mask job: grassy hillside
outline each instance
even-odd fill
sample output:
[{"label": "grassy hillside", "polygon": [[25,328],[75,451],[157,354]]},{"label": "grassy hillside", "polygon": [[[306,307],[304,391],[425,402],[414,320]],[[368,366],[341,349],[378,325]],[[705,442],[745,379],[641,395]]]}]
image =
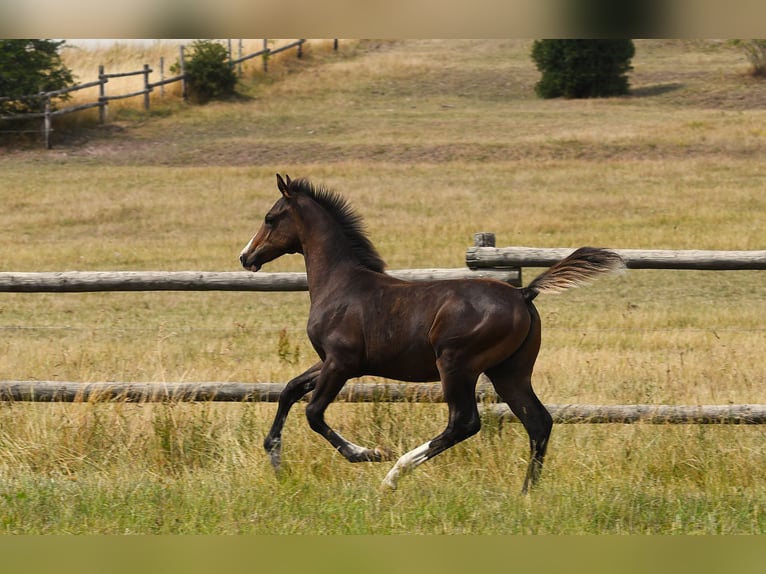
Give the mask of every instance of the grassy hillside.
[{"label": "grassy hillside", "polygon": [[[157,102],[150,115],[125,105],[103,129],[87,122],[59,137],[54,149],[1,149],[0,269],[12,271],[73,270],[238,270],[237,255],[277,196],[274,172],[307,177],[343,193],[364,217],[372,239],[391,268],[463,266],[465,250],[476,231],[494,231],[500,245],[563,246],[595,245],[637,248],[764,249],[766,114],[764,85],[746,75],[747,61],[735,45],[717,41],[638,41],[629,97],[590,101],[538,100],[532,91],[538,75],[529,56],[529,40],[422,40],[397,42],[343,41],[339,53],[317,47],[269,76],[248,74],[237,100],[187,108],[173,99]],[[486,421],[484,432],[416,470],[392,496],[377,491],[388,465],[349,465],[307,427],[298,404],[284,432],[288,474],[276,481],[260,446],[275,405],[43,405],[2,403],[0,407],[0,529],[8,532],[505,533],[763,533],[766,496],[764,430],[759,427],[576,425],[555,427],[542,486],[525,501],[518,496],[526,464],[526,437],[521,427]],[[633,271],[580,290],[537,299],[543,322],[543,346],[535,374],[535,387],[544,403],[764,404],[766,287],[762,272]],[[0,298],[0,379],[167,381],[285,381],[315,360],[304,333],[309,300],[306,293],[113,293],[72,295],[6,294]],[[444,405],[336,404],[329,409],[328,420],[355,443],[386,445],[398,455],[440,431],[447,421]],[[302,270],[302,259],[292,255],[268,265],[263,271]],[[526,282],[541,270],[524,269]]]}]

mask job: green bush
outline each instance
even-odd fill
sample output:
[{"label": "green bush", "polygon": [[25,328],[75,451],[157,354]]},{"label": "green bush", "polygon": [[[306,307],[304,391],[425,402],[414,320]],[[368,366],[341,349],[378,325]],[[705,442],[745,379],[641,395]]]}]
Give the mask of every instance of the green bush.
[{"label": "green bush", "polygon": [[542,75],[535,87],[536,94],[544,98],[553,98],[557,97],[576,98],[604,97],[628,94],[628,81],[627,74],[632,68],[630,62],[635,53],[633,41],[629,39],[603,40],[561,40],[547,39],[534,41],[531,55]]},{"label": "green bush", "polygon": [[741,44],[751,65],[750,74],[755,77],[766,78],[766,40],[762,39],[753,39],[742,42]]},{"label": "green bush", "polygon": [[187,85],[190,99],[199,103],[205,103],[211,99],[225,97],[234,94],[237,81],[236,75],[229,61],[227,50],[222,44],[209,40],[198,40],[192,44],[192,53],[185,63],[185,71],[187,75]]},{"label": "green bush", "polygon": [[0,40],[0,97],[12,98],[9,100],[0,100],[0,114],[20,114],[30,112],[39,112],[41,108],[41,99],[35,96],[41,92],[56,91],[71,85],[74,81],[72,73],[61,61],[58,50],[66,42],[40,39],[16,39],[14,40]]}]

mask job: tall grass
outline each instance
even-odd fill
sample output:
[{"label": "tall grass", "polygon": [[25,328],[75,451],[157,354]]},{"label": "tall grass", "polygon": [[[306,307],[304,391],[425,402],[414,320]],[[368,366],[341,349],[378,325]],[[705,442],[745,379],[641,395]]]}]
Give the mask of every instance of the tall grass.
[{"label": "tall grass", "polygon": [[[274,172],[307,177],[343,193],[365,218],[370,236],[391,268],[464,266],[464,252],[476,231],[495,231],[500,245],[732,249],[764,249],[763,143],[763,93],[742,79],[739,48],[722,42],[637,41],[632,97],[582,102],[536,100],[531,91],[536,75],[525,41],[358,42],[341,54],[319,54],[273,80],[249,79],[243,87],[250,98],[145,118],[125,116],[119,131],[89,132],[48,152],[30,148],[1,155],[0,269],[18,271],[163,269],[237,270],[237,255],[277,196]],[[541,486],[525,499],[518,495],[526,468],[527,438],[521,426],[485,419],[482,433],[418,468],[393,494],[378,490],[388,465],[350,465],[306,425],[301,402],[288,420],[284,438],[285,473],[276,478],[260,445],[276,406],[270,404],[0,404],[0,532],[26,533],[763,533],[766,444],[761,426],[556,425]],[[543,345],[533,381],[546,403],[616,403],[695,404],[764,403],[766,286],[760,272],[635,271],[537,302],[543,321]],[[7,294],[0,297],[0,379],[166,381],[286,381],[315,360],[304,331],[309,301],[306,293],[151,293]],[[330,423],[356,443],[384,446],[398,455],[440,432],[446,423],[445,405],[338,403],[327,411]],[[264,271],[302,270],[300,256],[273,261]],[[541,270],[524,269],[525,283]]]},{"label": "tall grass", "polygon": [[[525,465],[518,454],[526,441],[517,428],[486,428],[477,438],[427,463],[393,494],[377,487],[386,469],[378,465],[349,465],[301,424],[288,423],[284,474],[276,479],[259,449],[260,432],[272,412],[264,405],[82,405],[5,405],[0,412],[0,441],[3,447],[0,527],[7,533],[254,533],[265,534],[424,533],[738,533],[763,531],[763,432],[760,428],[628,425],[560,426],[555,429],[555,445],[543,484],[527,499],[517,493]],[[371,441],[376,433],[370,421],[383,422],[387,441],[405,447],[432,431],[444,413],[434,405],[378,405],[333,406],[336,427]]]}]

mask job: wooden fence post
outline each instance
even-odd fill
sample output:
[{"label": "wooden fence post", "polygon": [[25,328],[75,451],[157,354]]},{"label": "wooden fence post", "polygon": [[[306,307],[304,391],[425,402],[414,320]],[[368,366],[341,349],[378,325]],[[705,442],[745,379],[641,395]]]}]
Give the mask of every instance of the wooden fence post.
[{"label": "wooden fence post", "polygon": [[143,70],[144,82],[144,91],[145,89],[144,98],[144,107],[146,111],[150,111],[150,94],[152,90],[151,86],[149,84],[149,75],[151,70],[148,64],[144,64]]},{"label": "wooden fence post", "polygon": [[179,49],[179,57],[180,73],[182,77],[182,97],[185,103],[188,101],[188,96],[186,75],[185,68],[185,61],[184,52],[185,48],[182,44]]},{"label": "wooden fence post", "polygon": [[51,127],[51,102],[50,97],[48,94],[45,98],[44,107],[44,130],[45,146],[47,150],[52,148],[50,137]]},{"label": "wooden fence post", "polygon": [[[479,232],[474,234],[474,247],[489,247],[494,248],[496,245],[496,237],[494,233],[490,232]],[[514,269],[518,275],[514,282],[510,283],[520,288],[522,285],[522,270],[521,265],[517,267],[508,267],[505,269]]]},{"label": "wooden fence post", "polygon": [[494,233],[488,232],[479,232],[474,234],[474,247],[496,247],[496,238]]},{"label": "wooden fence post", "polygon": [[108,101],[107,102],[105,91],[105,85],[108,80],[105,76],[104,71],[104,66],[99,64],[99,120],[102,125],[106,122]]},{"label": "wooden fence post", "polygon": [[268,61],[269,53],[268,44],[268,40],[264,38],[263,41],[263,50],[264,52],[262,56],[263,70],[264,72],[268,72]]},{"label": "wooden fence post", "polygon": [[160,56],[159,64],[160,76],[160,96],[164,98],[164,56]]}]

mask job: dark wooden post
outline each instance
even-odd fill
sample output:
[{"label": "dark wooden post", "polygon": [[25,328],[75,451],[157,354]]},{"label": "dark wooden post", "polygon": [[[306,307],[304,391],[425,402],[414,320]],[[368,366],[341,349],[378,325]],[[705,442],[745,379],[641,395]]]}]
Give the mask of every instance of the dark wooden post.
[{"label": "dark wooden post", "polygon": [[99,69],[99,120],[102,125],[106,122],[108,101],[107,102],[105,91],[105,85],[108,80],[105,76],[104,71],[104,66],[100,64]]},{"label": "dark wooden post", "polygon": [[182,44],[179,48],[179,60],[180,72],[182,76],[182,97],[185,103],[188,101],[188,96],[186,75],[185,68],[184,46]]},{"label": "dark wooden post", "polygon": [[264,38],[263,41],[263,51],[264,51],[262,56],[263,70],[264,72],[268,72],[268,61],[269,53],[268,44],[268,40]]},{"label": "dark wooden post", "polygon": [[479,232],[474,234],[474,245],[477,247],[496,247],[496,241],[495,234],[490,232]]},{"label": "dark wooden post", "polygon": [[239,38],[238,43],[238,57],[237,72],[240,77],[243,75],[243,68],[241,60],[243,56],[243,40]]},{"label": "dark wooden post", "polygon": [[164,56],[160,56],[159,64],[160,78],[160,96],[164,98]]},{"label": "dark wooden post", "polygon": [[44,105],[44,130],[45,146],[47,150],[52,148],[50,137],[51,127],[51,105],[50,96],[46,94]]},{"label": "dark wooden post", "polygon": [[151,88],[149,85],[149,75],[151,70],[148,64],[144,64],[143,70],[144,80],[144,107],[146,111],[150,111],[150,96]]},{"label": "dark wooden post", "polygon": [[[496,238],[494,233],[490,232],[479,232],[474,234],[474,247],[496,247]],[[497,267],[498,269],[515,270],[519,274],[515,281],[511,280],[510,283],[520,288],[522,284],[522,270],[521,266],[515,267]]]}]

